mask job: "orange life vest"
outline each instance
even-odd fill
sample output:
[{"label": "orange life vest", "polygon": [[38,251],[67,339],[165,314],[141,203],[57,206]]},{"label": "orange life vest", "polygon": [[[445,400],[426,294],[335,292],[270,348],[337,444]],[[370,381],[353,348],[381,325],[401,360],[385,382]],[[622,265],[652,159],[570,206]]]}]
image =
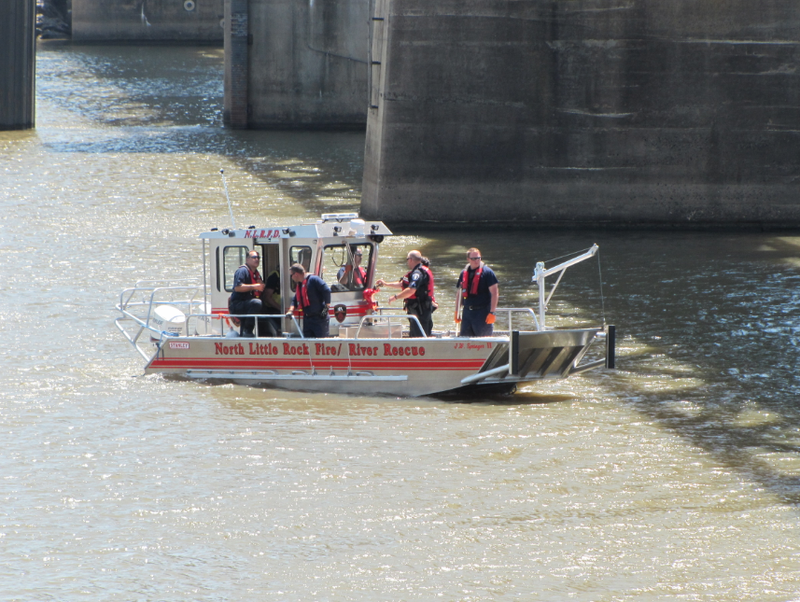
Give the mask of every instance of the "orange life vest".
[{"label": "orange life vest", "polygon": [[468,268],[463,271],[461,275],[462,292],[464,300],[470,295],[477,295],[479,283],[483,272],[483,267],[482,265],[474,272],[470,283],[469,274],[469,270]]},{"label": "orange life vest", "polygon": [[300,307],[303,308],[307,307],[311,304],[309,298],[305,278],[303,281],[297,284],[296,293],[297,298],[299,302]]}]

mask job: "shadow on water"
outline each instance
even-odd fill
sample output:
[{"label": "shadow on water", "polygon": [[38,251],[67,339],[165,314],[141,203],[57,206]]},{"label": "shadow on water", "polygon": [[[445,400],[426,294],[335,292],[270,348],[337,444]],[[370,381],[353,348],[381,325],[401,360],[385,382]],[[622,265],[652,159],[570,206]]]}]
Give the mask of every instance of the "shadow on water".
[{"label": "shadow on water", "polygon": [[698,408],[680,408],[681,404],[692,404],[692,400],[680,400],[676,408],[675,399],[654,396],[632,402],[636,409],[661,425],[677,433],[693,445],[710,453],[729,467],[766,488],[786,503],[800,505],[800,442],[797,438],[797,432],[800,422],[798,416],[771,411],[767,412],[754,405],[750,408],[744,403],[737,412],[718,408],[713,404],[697,404]]},{"label": "shadow on water", "polygon": [[462,403],[467,404],[505,406],[532,406],[566,402],[576,400],[574,395],[542,394],[525,391],[505,392],[498,390],[494,392],[483,392],[477,391],[467,392],[463,391],[427,397],[431,399],[457,404]]},{"label": "shadow on water", "polygon": [[632,338],[622,342],[630,355],[619,358],[620,373],[613,394],[662,427],[670,430],[792,505],[800,503],[800,389],[796,372],[799,356],[800,278],[800,237],[736,232],[704,234],[673,233],[648,236],[648,243],[638,234],[619,234],[605,245],[615,259],[608,272],[614,290],[612,306],[616,321]]}]

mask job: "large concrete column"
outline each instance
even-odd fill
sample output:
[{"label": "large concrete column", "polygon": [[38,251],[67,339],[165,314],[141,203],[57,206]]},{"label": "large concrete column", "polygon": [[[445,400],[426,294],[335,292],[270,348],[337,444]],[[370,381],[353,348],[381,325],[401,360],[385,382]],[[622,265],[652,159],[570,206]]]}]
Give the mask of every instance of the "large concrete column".
[{"label": "large concrete column", "polygon": [[800,226],[800,4],[794,0],[720,0],[715,2],[630,0],[377,0],[372,50],[373,90],[368,120],[362,206],[364,217],[412,222],[421,220],[557,224],[642,224],[691,226],[741,225]]},{"label": "large concrete column", "polygon": [[249,32],[249,0],[225,0],[225,17],[224,40],[225,53],[224,68],[224,92],[223,121],[226,126],[237,129],[244,129],[248,127],[248,104],[249,50],[250,37]]},{"label": "large concrete column", "polygon": [[72,40],[77,41],[142,41],[167,42],[178,41],[196,43],[221,43],[223,36],[222,22],[223,16],[223,0],[72,0]]},{"label": "large concrete column", "polygon": [[248,127],[256,129],[285,128],[334,129],[365,128],[368,97],[369,0],[248,0],[249,37],[247,93],[249,110]]},{"label": "large concrete column", "polygon": [[35,0],[0,0],[0,77],[0,130],[33,128],[35,124]]}]

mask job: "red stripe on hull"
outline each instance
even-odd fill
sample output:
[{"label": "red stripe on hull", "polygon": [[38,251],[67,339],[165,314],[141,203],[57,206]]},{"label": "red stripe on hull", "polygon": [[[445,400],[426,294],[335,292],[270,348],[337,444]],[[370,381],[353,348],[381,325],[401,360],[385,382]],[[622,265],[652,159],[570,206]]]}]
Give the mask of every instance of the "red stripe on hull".
[{"label": "red stripe on hull", "polygon": [[482,367],[484,360],[357,360],[348,361],[340,359],[290,360],[263,360],[200,358],[167,358],[154,360],[148,368],[173,368],[196,369],[221,368],[234,370],[273,369],[294,369],[327,368],[373,370],[419,370],[423,371],[438,370],[461,370],[474,372]]}]

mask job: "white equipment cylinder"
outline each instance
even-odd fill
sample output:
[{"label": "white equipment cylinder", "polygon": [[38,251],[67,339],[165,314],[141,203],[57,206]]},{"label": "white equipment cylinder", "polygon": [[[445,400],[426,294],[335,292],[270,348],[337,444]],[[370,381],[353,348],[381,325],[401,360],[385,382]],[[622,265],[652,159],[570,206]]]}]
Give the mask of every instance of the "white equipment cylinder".
[{"label": "white equipment cylinder", "polygon": [[151,326],[160,331],[167,333],[168,336],[184,336],[186,327],[186,316],[181,310],[174,306],[170,305],[159,305],[154,310],[151,319]]}]

